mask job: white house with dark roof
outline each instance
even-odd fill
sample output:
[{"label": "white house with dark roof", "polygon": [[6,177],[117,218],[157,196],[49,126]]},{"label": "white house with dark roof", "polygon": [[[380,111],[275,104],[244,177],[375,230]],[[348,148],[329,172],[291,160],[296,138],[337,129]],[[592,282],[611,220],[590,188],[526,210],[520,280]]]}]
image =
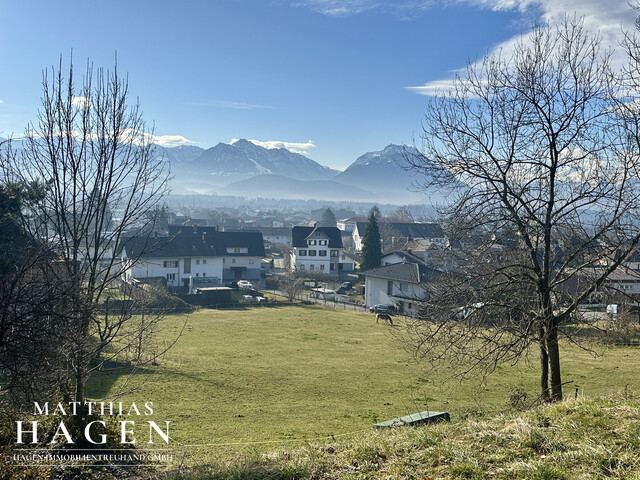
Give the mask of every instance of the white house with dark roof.
[{"label": "white house with dark roof", "polygon": [[408,315],[415,315],[418,311],[420,304],[429,296],[426,287],[427,283],[436,279],[441,273],[422,264],[414,263],[396,263],[362,272],[365,279],[365,304],[369,307],[379,304],[395,305],[398,312]]},{"label": "white house with dark roof", "polygon": [[205,282],[211,285],[221,285],[223,277],[223,269],[224,245],[218,241],[204,241],[198,238],[179,237],[160,237],[151,239],[141,238],[133,238],[128,240],[122,248],[122,259],[130,264],[125,273],[125,281],[137,280],[146,281],[164,279],[168,287],[182,287],[188,285],[191,277],[197,278],[199,282]]},{"label": "white house with dark roof", "polygon": [[363,216],[350,217],[352,218],[338,220],[336,223],[337,228],[349,234],[352,234],[357,222],[362,222],[366,223],[369,217]]},{"label": "white house with dark roof", "polygon": [[261,233],[248,231],[234,232],[219,232],[213,227],[188,227],[169,237],[145,238],[131,238],[124,243],[121,253],[123,261],[131,263],[125,274],[125,281],[133,280],[164,279],[169,287],[187,287],[192,277],[196,283],[205,283],[215,286],[229,281],[242,279],[256,282],[260,280],[262,271],[261,262],[265,255],[264,246]]},{"label": "white house with dark roof", "polygon": [[342,248],[342,239],[340,230],[336,227],[300,226],[294,226],[292,229],[292,246],[291,265],[293,269],[303,272],[309,272],[325,274],[337,274],[340,269],[340,251]]},{"label": "white house with dark roof", "polygon": [[[421,240],[443,246],[446,242],[446,238],[441,226],[437,223],[392,222],[386,221],[384,219],[379,222],[379,229],[385,229],[399,240],[404,239],[408,242],[412,240]],[[355,251],[362,251],[362,242],[368,222],[356,222],[352,234]]]}]

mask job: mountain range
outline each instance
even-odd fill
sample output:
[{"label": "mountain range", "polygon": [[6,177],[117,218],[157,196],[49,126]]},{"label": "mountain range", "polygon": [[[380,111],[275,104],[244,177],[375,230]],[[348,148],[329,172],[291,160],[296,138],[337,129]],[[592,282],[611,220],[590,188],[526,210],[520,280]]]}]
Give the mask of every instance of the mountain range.
[{"label": "mountain range", "polygon": [[[246,140],[238,140],[229,144],[221,143],[209,149],[192,146],[166,147],[156,145],[155,153],[170,164],[172,176],[172,194],[182,194],[233,195],[253,198],[261,198],[336,200],[401,204],[439,202],[443,200],[437,193],[420,191],[415,188],[416,180],[415,174],[403,168],[407,158],[420,153],[412,146],[389,145],[382,150],[366,153],[359,157],[347,168],[341,172],[322,165],[307,157],[284,148],[268,149]],[[21,142],[14,142],[14,146],[19,148]]]},{"label": "mountain range", "polygon": [[348,168],[341,172],[319,164],[305,156],[283,148],[267,149],[246,140],[238,140],[230,144],[221,143],[207,150],[192,146],[169,148],[158,147],[157,152],[170,161],[174,177],[173,184],[174,194],[218,194],[254,197],[293,199],[323,199],[396,203],[404,204],[427,201],[424,192],[416,192],[414,174],[402,168],[407,157],[420,154],[414,147],[395,145],[389,145],[380,151],[366,153],[355,160]]}]

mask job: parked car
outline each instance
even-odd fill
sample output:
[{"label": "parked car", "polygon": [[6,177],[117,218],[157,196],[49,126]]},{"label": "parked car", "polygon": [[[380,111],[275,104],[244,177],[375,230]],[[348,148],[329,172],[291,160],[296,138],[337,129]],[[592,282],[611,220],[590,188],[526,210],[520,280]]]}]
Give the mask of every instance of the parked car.
[{"label": "parked car", "polygon": [[395,313],[395,306],[393,305],[378,304],[371,307],[370,307],[369,311],[372,313],[381,313],[390,314]]},{"label": "parked car", "polygon": [[339,288],[338,287],[337,293],[341,294],[345,294],[345,293],[353,288],[353,284],[352,283],[347,281],[348,282],[343,282]]},{"label": "parked car", "polygon": [[252,289],[254,288],[252,283],[250,281],[244,280],[239,280],[237,283],[239,288],[242,289]]}]

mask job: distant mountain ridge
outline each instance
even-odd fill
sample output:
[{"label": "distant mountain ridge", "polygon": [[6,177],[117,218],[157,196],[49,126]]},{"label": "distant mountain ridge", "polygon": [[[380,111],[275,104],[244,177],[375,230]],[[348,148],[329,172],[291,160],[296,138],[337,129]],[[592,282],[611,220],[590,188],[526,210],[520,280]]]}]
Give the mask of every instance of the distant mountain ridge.
[{"label": "distant mountain ridge", "polygon": [[[343,172],[324,166],[303,155],[292,152],[284,148],[268,149],[246,140],[238,140],[230,144],[220,143],[208,149],[190,145],[174,147],[155,146],[155,155],[164,159],[169,163],[172,175],[171,186],[174,194],[218,194],[268,198],[368,201],[404,204],[419,202],[442,201],[438,193],[418,191],[415,185],[423,178],[403,168],[408,157],[421,154],[415,147],[390,144],[380,151],[368,152],[360,156]],[[13,142],[18,149],[22,142]]]},{"label": "distant mountain ridge", "polygon": [[209,183],[214,187],[224,186],[259,175],[267,174],[282,175],[298,180],[329,180],[339,172],[322,165],[302,155],[283,148],[275,149],[268,149],[255,144],[247,140],[239,140],[230,144],[220,143],[209,149],[200,151],[198,156],[186,158],[183,155],[178,168],[174,172],[177,180],[182,183],[190,181]]},{"label": "distant mountain ridge", "polygon": [[189,193],[223,193],[228,195],[278,197],[285,199],[302,198],[384,201],[404,204],[419,201],[424,198],[422,193],[411,191],[412,174],[401,167],[407,155],[420,155],[416,148],[390,144],[380,151],[366,153],[360,157],[343,172],[326,167],[306,157],[283,148],[267,149],[246,140],[238,140],[230,144],[220,143],[206,151],[193,146],[191,150],[164,149],[174,168],[174,189]]}]

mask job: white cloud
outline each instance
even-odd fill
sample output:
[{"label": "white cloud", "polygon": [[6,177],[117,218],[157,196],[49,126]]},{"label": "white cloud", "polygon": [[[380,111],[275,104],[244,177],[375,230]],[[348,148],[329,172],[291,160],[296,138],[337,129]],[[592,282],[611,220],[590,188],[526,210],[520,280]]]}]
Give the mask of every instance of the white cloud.
[{"label": "white cloud", "polygon": [[83,96],[77,96],[72,98],[72,105],[73,105],[81,109],[86,107],[87,106],[91,107],[92,106],[91,99]]},{"label": "white cloud", "polygon": [[[135,145],[143,145],[151,143],[164,147],[175,147],[183,145],[193,145],[195,143],[180,135],[163,135],[159,136],[153,135],[151,133],[133,129],[126,129],[121,132],[119,141],[125,143],[131,143]],[[99,138],[98,134],[92,133],[89,135],[84,135],[81,131],[61,132],[43,134],[40,132],[33,130],[29,134],[37,138],[43,138],[47,135],[59,136],[65,138],[69,136],[80,140],[85,139],[89,141],[95,140]]]},{"label": "white cloud", "polygon": [[304,0],[302,1],[293,2],[293,6],[305,6],[325,15],[338,16],[347,16],[362,13],[369,10],[375,9],[380,7],[382,2],[370,0]]},{"label": "white cloud", "polygon": [[[496,11],[512,11],[532,14],[539,23],[559,25],[567,15],[582,18],[587,29],[592,32],[598,32],[602,39],[603,46],[618,50],[612,61],[621,64],[623,60],[623,54],[619,47],[625,30],[633,30],[637,13],[629,4],[629,0],[449,0],[445,1],[425,0],[289,0],[292,5],[307,7],[325,15],[342,16],[354,15],[373,10],[380,11],[404,18],[414,17],[435,6],[465,5],[471,7]],[[430,81],[421,86],[411,86],[406,88],[415,93],[425,95],[432,95],[437,91],[445,90],[451,86],[453,79],[452,77]],[[492,48],[494,52],[500,50],[507,57],[518,39],[512,38]]]},{"label": "white cloud", "polygon": [[448,80],[438,80],[427,83],[421,86],[406,87],[406,89],[415,93],[428,96],[432,96],[449,90],[453,87],[454,83],[453,78]]},{"label": "white cloud", "polygon": [[[248,139],[248,141],[256,145],[269,149],[275,149],[284,148],[294,153],[307,154],[308,150],[316,147],[314,143],[310,140],[306,142],[295,142],[273,141],[263,141]],[[238,141],[240,139],[232,139],[230,143],[232,144]]]},{"label": "white cloud", "polygon": [[[457,0],[456,2],[497,11],[514,10],[523,12],[535,9],[541,23],[557,25],[564,21],[567,15],[583,18],[585,28],[593,33],[598,32],[602,40],[602,44],[604,48],[618,49],[612,59],[614,63],[621,64],[624,60],[623,53],[619,47],[624,35],[624,30],[633,30],[637,12],[629,6],[627,0],[470,0]],[[441,79],[430,81],[421,86],[411,86],[405,88],[415,93],[425,95],[432,95],[437,92],[446,91],[453,84],[453,74],[451,78]],[[514,37],[496,46],[492,52],[501,51],[504,56],[509,56],[519,37]]]},{"label": "white cloud", "polygon": [[178,135],[163,135],[161,136],[153,136],[153,143],[165,147],[175,147],[183,145],[192,145],[195,143],[182,136]]},{"label": "white cloud", "polygon": [[3,100],[0,100],[0,104],[4,103]]}]

